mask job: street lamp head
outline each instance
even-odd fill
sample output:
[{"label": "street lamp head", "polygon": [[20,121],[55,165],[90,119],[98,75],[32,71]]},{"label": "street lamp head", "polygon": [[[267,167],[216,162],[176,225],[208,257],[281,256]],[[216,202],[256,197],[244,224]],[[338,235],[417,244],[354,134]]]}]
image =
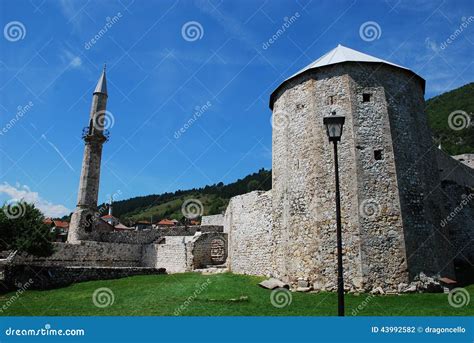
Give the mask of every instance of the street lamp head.
[{"label": "street lamp head", "polygon": [[345,121],[345,117],[340,115],[330,115],[332,116],[327,116],[323,118],[323,123],[326,127],[327,134],[330,142],[333,141],[335,142],[340,141],[341,135],[342,135],[343,127]]}]

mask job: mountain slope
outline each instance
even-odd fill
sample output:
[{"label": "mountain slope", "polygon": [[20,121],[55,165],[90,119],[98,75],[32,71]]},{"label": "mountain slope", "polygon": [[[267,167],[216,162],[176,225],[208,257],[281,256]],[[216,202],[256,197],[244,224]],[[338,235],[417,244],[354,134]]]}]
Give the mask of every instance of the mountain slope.
[{"label": "mountain slope", "polygon": [[[438,144],[441,143],[442,149],[451,155],[456,155],[464,153],[474,153],[474,121],[473,117],[474,109],[474,83],[470,83],[461,87],[432,98],[426,101],[426,111],[428,118],[429,124],[433,132],[434,139]],[[465,124],[470,120],[471,125],[467,128]],[[456,111],[464,111],[452,114],[450,119],[450,114]],[[459,130],[454,130],[457,128],[463,128]]]},{"label": "mountain slope", "polygon": [[203,205],[204,215],[209,215],[222,213],[227,206],[229,199],[234,196],[246,193],[253,190],[267,190],[271,189],[271,171],[262,168],[256,173],[251,174],[230,184],[224,185],[221,181],[220,183],[200,188],[183,191],[179,190],[173,193],[166,193],[159,195],[152,195],[137,197],[125,200],[114,202],[113,213],[123,221],[128,223],[140,220],[156,221],[164,218],[168,218],[180,220],[184,217],[180,208],[186,199],[198,199]]}]

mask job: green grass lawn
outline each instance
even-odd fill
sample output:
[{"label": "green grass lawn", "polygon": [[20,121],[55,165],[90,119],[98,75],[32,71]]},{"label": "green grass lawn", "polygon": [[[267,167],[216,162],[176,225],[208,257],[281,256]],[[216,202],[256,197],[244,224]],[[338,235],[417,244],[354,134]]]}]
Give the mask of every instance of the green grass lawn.
[{"label": "green grass lawn", "polygon": [[[95,281],[79,283],[60,289],[41,291],[27,291],[12,301],[15,292],[0,296],[0,306],[11,303],[1,314],[9,316],[36,316],[123,315],[147,315],[170,316],[177,314],[191,316],[244,316],[257,315],[280,316],[320,316],[337,315],[337,295],[333,293],[291,293],[291,303],[281,309],[272,305],[271,298],[272,291],[256,286],[264,278],[258,277],[229,274],[202,275],[197,273],[184,273],[182,274],[137,276],[114,280]],[[356,295],[350,294],[346,295],[346,315],[354,315],[353,310],[360,306],[356,314],[360,316],[442,316],[474,316],[474,284],[466,288],[470,292],[471,303],[460,308],[449,306],[447,294],[417,294],[374,296],[366,294]],[[92,299],[95,290],[102,287],[108,288],[113,292],[114,300],[113,304],[103,308],[95,306]]]}]

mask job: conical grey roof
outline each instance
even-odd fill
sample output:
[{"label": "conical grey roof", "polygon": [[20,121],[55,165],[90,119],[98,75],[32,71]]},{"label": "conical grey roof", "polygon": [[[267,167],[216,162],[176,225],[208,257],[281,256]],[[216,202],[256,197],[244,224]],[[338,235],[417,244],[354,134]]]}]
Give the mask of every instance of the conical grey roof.
[{"label": "conical grey roof", "polygon": [[270,98],[270,108],[272,108],[275,95],[279,88],[288,81],[301,74],[305,73],[306,71],[330,65],[347,62],[372,63],[382,63],[409,71],[418,76],[422,80],[424,88],[424,79],[422,78],[411,70],[407,68],[382,59],[346,47],[339,44],[338,46],[320,57],[287,79],[275,89]]},{"label": "conical grey roof", "polygon": [[337,47],[331,50],[292,76],[290,78],[302,73],[307,70],[324,66],[329,65],[345,62],[368,62],[383,63],[391,65],[400,68],[410,70],[404,67],[387,61],[346,47],[339,44]]},{"label": "conical grey roof", "polygon": [[93,93],[101,93],[107,95],[107,91],[106,74],[106,68],[104,64],[104,68],[102,73],[99,79],[95,89]]}]

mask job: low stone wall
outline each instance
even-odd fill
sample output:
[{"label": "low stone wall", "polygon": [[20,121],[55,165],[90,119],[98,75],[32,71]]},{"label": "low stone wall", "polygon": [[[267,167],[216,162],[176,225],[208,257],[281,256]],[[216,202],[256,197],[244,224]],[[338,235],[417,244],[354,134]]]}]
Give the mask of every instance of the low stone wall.
[{"label": "low stone wall", "polygon": [[165,268],[168,273],[176,273],[188,271],[188,260],[186,244],[192,240],[194,236],[164,236],[162,240],[144,247],[143,258],[143,263],[145,266],[159,268]]},{"label": "low stone wall", "polygon": [[223,225],[198,225],[194,226],[183,227],[185,226],[166,228],[168,227],[161,228],[164,236],[192,236],[196,234],[196,232],[223,232]]},{"label": "low stone wall", "polygon": [[467,187],[461,186],[452,182],[443,182],[442,186],[444,198],[444,202],[448,215],[444,218],[440,224],[441,227],[447,227],[451,240],[452,248],[452,252],[454,260],[458,264],[469,265],[474,266],[474,190]]},{"label": "low stone wall", "polygon": [[227,261],[230,271],[235,273],[257,275],[272,275],[272,205],[271,190],[267,192],[256,191],[231,198],[225,214],[224,227],[224,232],[228,234],[228,257]]},{"label": "low stone wall", "polygon": [[48,257],[38,257],[22,254],[18,254],[13,260],[13,264],[21,265],[24,264],[42,266],[81,266],[104,267],[137,267],[141,266],[142,252],[142,246],[133,244],[111,243],[88,241],[84,241],[79,244],[72,244],[55,242],[54,245],[55,253]]},{"label": "low stone wall", "polygon": [[220,226],[224,225],[224,215],[222,214],[216,214],[218,215],[213,215],[203,216],[201,219],[201,226],[217,225]]},{"label": "low stone wall", "polygon": [[137,267],[78,267],[56,266],[11,265],[8,265],[5,269],[5,279],[2,283],[1,291],[6,291],[16,289],[28,284],[28,289],[46,289],[62,287],[78,282],[97,280],[116,279],[136,275],[165,274],[165,270],[161,269]]},{"label": "low stone wall", "polygon": [[474,188],[474,170],[466,165],[450,156],[439,149],[437,149],[436,155],[438,166],[440,173],[440,177],[441,181],[450,181],[454,182],[459,185],[467,187]]},{"label": "low stone wall", "polygon": [[440,227],[447,227],[451,241],[452,255],[456,264],[461,265],[470,266],[474,265],[474,170],[438,149],[437,154],[438,165],[440,172],[443,201],[447,216],[441,220]]},{"label": "low stone wall", "polygon": [[164,236],[193,236],[197,231],[206,232],[223,232],[223,226],[213,225],[194,225],[192,226],[160,227],[142,231],[128,231],[106,232],[96,233],[92,235],[93,241],[115,243],[138,244],[150,244]]},{"label": "low stone wall", "polygon": [[140,231],[119,231],[104,233],[94,233],[92,237],[94,241],[103,242],[115,243],[132,244],[149,244],[151,243],[163,235],[161,231],[157,229],[150,229],[152,230]]}]

